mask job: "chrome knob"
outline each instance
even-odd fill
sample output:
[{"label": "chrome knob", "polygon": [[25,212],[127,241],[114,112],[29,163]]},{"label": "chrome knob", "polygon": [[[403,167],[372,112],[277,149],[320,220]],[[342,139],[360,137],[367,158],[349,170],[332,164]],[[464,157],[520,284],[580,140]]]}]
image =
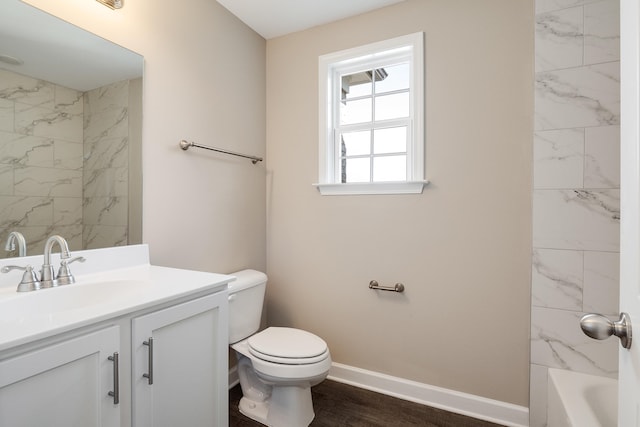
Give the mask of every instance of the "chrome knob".
[{"label": "chrome knob", "polygon": [[581,318],[580,323],[583,332],[590,337],[599,340],[603,340],[613,335],[617,336],[621,342],[621,346],[626,349],[630,349],[632,340],[631,321],[629,314],[622,312],[618,321],[614,322],[602,315],[593,313],[587,314]]}]

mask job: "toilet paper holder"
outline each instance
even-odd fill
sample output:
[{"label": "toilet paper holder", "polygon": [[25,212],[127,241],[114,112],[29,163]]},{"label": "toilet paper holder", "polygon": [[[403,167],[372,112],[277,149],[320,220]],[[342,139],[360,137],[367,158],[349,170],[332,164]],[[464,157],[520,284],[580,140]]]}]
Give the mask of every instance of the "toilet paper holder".
[{"label": "toilet paper holder", "polygon": [[390,287],[380,286],[378,282],[376,280],[372,280],[369,284],[369,288],[372,289],[379,290],[396,292],[400,293],[404,292],[405,286],[401,283],[396,283],[394,286]]}]

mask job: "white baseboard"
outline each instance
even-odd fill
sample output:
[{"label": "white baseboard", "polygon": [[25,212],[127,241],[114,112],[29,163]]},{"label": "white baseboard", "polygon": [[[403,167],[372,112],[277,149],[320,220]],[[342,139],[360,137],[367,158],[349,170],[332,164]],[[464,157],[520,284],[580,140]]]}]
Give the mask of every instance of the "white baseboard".
[{"label": "white baseboard", "polygon": [[525,407],[430,385],[337,363],[333,363],[328,378],[335,381],[355,386],[402,399],[429,406],[511,427],[529,427],[529,410]]},{"label": "white baseboard", "polygon": [[[525,407],[486,398],[413,381],[337,363],[332,363],[328,379],[417,403],[441,409],[451,412],[484,420],[510,427],[529,427],[529,410]],[[233,387],[239,383],[236,365],[229,370],[229,388]]]}]

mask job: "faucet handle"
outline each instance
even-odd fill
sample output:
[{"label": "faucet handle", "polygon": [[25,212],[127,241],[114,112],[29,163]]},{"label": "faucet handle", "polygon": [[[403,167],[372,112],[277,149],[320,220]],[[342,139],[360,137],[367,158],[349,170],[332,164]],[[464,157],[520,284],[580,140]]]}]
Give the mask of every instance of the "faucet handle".
[{"label": "faucet handle", "polygon": [[20,270],[24,271],[22,279],[17,288],[17,292],[22,292],[38,290],[41,288],[40,283],[38,279],[36,274],[31,265],[23,266],[9,265],[1,268],[0,272],[7,273],[13,270]]},{"label": "faucet handle", "polygon": [[85,257],[79,256],[69,259],[62,259],[60,263],[60,267],[57,274],[56,279],[58,285],[62,285],[75,283],[75,279],[71,272],[69,268],[69,264],[78,261],[82,263],[86,261]]}]

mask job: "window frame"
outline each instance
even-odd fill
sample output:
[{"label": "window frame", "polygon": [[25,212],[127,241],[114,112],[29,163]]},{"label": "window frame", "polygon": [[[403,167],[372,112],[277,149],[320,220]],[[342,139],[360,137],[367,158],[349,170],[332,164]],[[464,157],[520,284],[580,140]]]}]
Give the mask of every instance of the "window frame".
[{"label": "window frame", "polygon": [[[419,32],[325,55],[319,56],[319,183],[314,184],[322,195],[387,194],[413,194],[420,193],[428,182],[424,178],[424,156],[425,152],[424,121],[424,33]],[[397,120],[407,122],[407,176],[405,181],[340,183],[340,153],[336,129],[340,127],[339,120],[339,111],[341,84],[341,75],[368,69],[380,68],[399,62],[409,62],[410,78],[410,111],[409,118]],[[376,121],[372,120],[371,124],[374,129]]]}]

